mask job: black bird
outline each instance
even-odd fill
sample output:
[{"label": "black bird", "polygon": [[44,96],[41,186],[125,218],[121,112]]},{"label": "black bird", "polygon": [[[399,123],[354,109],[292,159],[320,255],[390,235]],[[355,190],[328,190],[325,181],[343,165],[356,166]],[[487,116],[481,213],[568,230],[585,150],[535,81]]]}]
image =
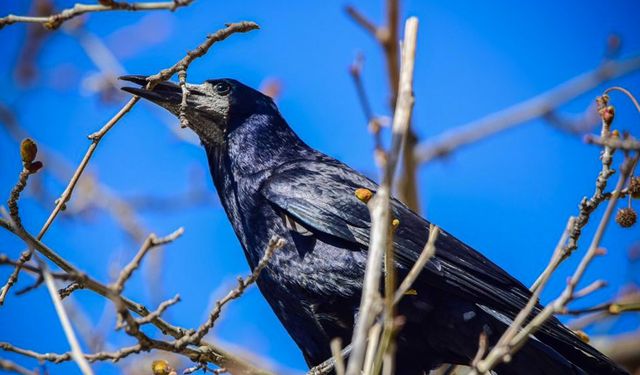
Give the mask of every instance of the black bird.
[{"label": "black bird", "polygon": [[[189,84],[186,114],[188,125],[199,137],[206,151],[212,177],[221,201],[252,269],[258,264],[271,237],[276,235],[286,239],[286,246],[275,253],[257,281],[260,290],[282,323],[301,350],[309,366],[317,365],[331,357],[330,341],[337,336],[347,343],[351,340],[354,321],[359,306],[370,232],[370,218],[367,206],[355,196],[355,189],[364,188],[376,193],[377,184],[344,164],[306,145],[291,129],[269,97],[233,79],[215,79],[196,86]],[[476,354],[480,332],[485,332],[493,344],[528,300],[531,293],[524,285],[482,255],[443,230],[436,244],[436,252],[414,284],[415,295],[406,296],[399,305],[399,313],[407,319],[397,339],[397,374],[423,374],[443,363],[468,364]],[[584,342],[554,317],[507,363],[496,368],[498,374],[626,374],[605,356]],[[395,199],[392,203],[393,215],[400,223],[393,240],[399,277],[403,277],[415,262],[428,238],[429,222]],[[147,91],[145,75],[120,77],[143,87],[122,89],[158,104],[177,116],[180,112],[181,90],[176,84],[164,82]]]}]

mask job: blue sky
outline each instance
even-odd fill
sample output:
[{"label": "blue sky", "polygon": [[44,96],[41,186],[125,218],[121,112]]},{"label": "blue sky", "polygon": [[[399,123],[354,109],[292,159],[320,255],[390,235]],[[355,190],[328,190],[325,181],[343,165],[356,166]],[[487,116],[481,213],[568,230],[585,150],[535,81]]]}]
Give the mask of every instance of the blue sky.
[{"label": "blue sky", "polygon": [[[388,88],[383,59],[377,44],[344,14],[345,1],[302,2],[199,1],[174,13],[97,13],[87,18],[87,29],[102,40],[129,74],[151,74],[174,63],[209,34],[231,21],[254,20],[262,30],[232,36],[190,67],[188,81],[197,82],[216,77],[232,77],[257,88],[265,79],[278,79],[283,85],[278,107],[295,131],[311,145],[374,177],[377,173],[371,154],[373,145],[347,68],[359,51],[366,57],[363,79],[376,114],[387,115]],[[401,15],[420,18],[415,85],[415,130],[422,140],[539,94],[572,77],[599,66],[608,36],[614,32],[622,38],[622,58],[640,54],[639,2],[552,1],[521,2],[415,1],[404,2]],[[530,285],[545,265],[569,215],[575,214],[581,197],[591,194],[600,165],[597,148],[583,144],[580,138],[560,132],[542,121],[534,121],[479,143],[420,169],[421,202],[427,217],[488,256],[524,282]],[[0,31],[0,101],[15,112],[22,126],[40,143],[77,165],[88,145],[86,135],[98,129],[127,100],[124,95],[107,104],[86,88],[87,77],[99,72],[74,37],[60,30],[50,36],[37,58],[38,76],[27,88],[17,84],[12,73],[27,28],[15,24]],[[212,301],[233,284],[235,276],[249,272],[242,251],[220,205],[214,200],[195,208],[142,211],[141,218],[146,228],[162,236],[183,225],[186,233],[180,240],[163,249],[163,267],[145,267],[127,286],[126,295],[151,304],[153,293],[143,285],[146,276],[157,273],[162,282],[152,289],[168,298],[179,292],[183,301],[170,309],[167,318],[177,324],[190,327],[199,325]],[[113,193],[125,198],[149,195],[165,197],[188,190],[195,173],[199,185],[214,192],[201,148],[178,141],[165,122],[178,126],[176,119],[142,102],[105,137],[89,168]],[[95,210],[81,219],[59,218],[47,234],[44,241],[81,268],[105,282],[110,277],[108,264],[116,258],[126,262],[138,246],[103,211]],[[215,340],[262,355],[283,367],[300,371],[306,368],[301,355],[258,292],[255,288],[230,305],[213,331]],[[22,297],[11,295],[0,311],[0,340],[36,350],[63,352],[68,348],[44,287]],[[638,227],[626,231],[612,224],[603,241],[610,254],[595,261],[585,278],[606,278],[610,286],[578,304],[587,306],[609,298],[623,285],[639,278],[627,259],[628,248],[640,240]],[[4,132],[0,132],[0,195],[6,198],[19,173],[18,145]],[[53,206],[43,206],[29,194],[21,201],[25,226],[35,233]],[[616,127],[638,132],[638,115],[627,101],[616,95],[613,102],[617,109]],[[587,243],[583,241],[576,256],[564,265],[543,296],[546,302],[558,293]],[[80,291],[76,297],[96,323],[104,308],[102,299]],[[601,91],[595,90],[560,108],[567,115],[580,115]],[[598,328],[591,333],[637,329],[639,316],[630,315],[611,325]],[[383,3],[369,1],[350,2],[378,23],[383,15]],[[0,232],[1,249],[16,258],[22,244],[6,232]],[[640,72],[614,81],[640,94]],[[28,12],[28,4],[20,2],[2,3],[0,14]],[[56,196],[65,186],[49,178],[44,185]],[[114,346],[131,342],[122,333],[109,335]],[[75,365],[52,368],[53,373],[74,373]],[[98,365],[98,372],[117,373],[112,365]],[[595,228],[596,219],[587,227],[585,241]],[[57,1],[59,9],[73,4],[68,1]],[[0,277],[3,281],[11,270],[2,268]],[[21,285],[27,285],[29,276],[22,276]]]}]

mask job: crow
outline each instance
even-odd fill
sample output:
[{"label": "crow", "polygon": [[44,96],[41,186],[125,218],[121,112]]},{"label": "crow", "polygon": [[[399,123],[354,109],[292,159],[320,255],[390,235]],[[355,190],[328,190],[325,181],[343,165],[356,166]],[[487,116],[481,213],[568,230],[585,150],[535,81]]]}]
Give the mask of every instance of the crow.
[{"label": "crow", "polygon": [[[374,195],[378,188],[376,183],[339,161],[308,146],[290,128],[271,98],[233,79],[212,79],[200,84],[187,84],[188,94],[186,105],[181,107],[182,92],[180,86],[170,82],[161,82],[151,89],[146,89],[146,76],[133,75],[120,77],[141,87],[124,87],[123,90],[151,101],[177,116],[185,116],[189,126],[198,136],[206,152],[213,181],[223,207],[241,244],[250,267],[255,269],[273,235],[286,239],[286,245],[275,253],[257,280],[258,287],[285,328],[301,350],[309,367],[331,358],[330,341],[335,338],[350,343],[360,302],[370,235],[370,215],[367,205],[356,196],[356,189],[369,189]],[[528,288],[494,263],[447,232],[443,230],[437,240],[435,253],[413,285],[414,292],[401,300],[397,311],[406,320],[397,337],[396,373],[404,375],[424,374],[443,363],[469,364],[478,350],[478,337],[484,331],[491,346],[532,296]],[[552,317],[508,363],[499,365],[494,371],[499,374],[627,374],[608,358],[586,343],[556,319]],[[398,277],[403,278],[414,264],[428,239],[430,223],[396,199],[391,199],[392,215],[400,221],[393,237]]]}]

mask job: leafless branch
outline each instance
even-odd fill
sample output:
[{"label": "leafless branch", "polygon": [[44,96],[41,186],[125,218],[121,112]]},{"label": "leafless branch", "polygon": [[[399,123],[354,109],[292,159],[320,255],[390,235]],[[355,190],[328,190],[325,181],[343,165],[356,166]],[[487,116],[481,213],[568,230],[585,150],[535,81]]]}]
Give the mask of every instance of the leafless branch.
[{"label": "leafless branch", "polygon": [[169,307],[174,305],[180,302],[180,297],[177,293],[174,297],[161,303],[156,310],[147,315],[141,318],[137,319],[138,325],[143,325],[151,322],[155,319],[160,317]]},{"label": "leafless branch", "polygon": [[[140,98],[134,95],[100,130],[88,136],[91,142],[79,165],[75,170],[69,182],[60,197],[56,200],[56,204],[36,238],[38,241],[42,238],[60,212],[64,209],[81,177],[101,140],[115,125],[124,115],[130,111]],[[203,43],[193,50],[188,52],[185,57],[171,67],[163,70],[156,75],[148,78],[148,88],[160,82],[167,80],[174,74],[180,70],[186,70],[195,59],[204,55],[214,43],[225,39],[229,36],[237,32],[247,32],[259,27],[256,23],[243,21],[243,22],[229,24],[224,28],[211,35],[209,35]],[[20,267],[16,267],[16,269],[9,280],[13,280],[13,283],[3,290],[4,293],[0,292],[0,296],[5,295],[10,287],[17,279]],[[19,261],[22,265],[32,257],[28,251],[22,254]]]},{"label": "leafless branch", "polygon": [[[392,262],[393,254],[390,244],[390,192],[394,173],[409,125],[414,100],[413,95],[413,75],[418,23],[417,18],[408,18],[405,27],[405,38],[403,46],[402,63],[400,78],[400,92],[394,114],[392,146],[383,169],[383,176],[381,185],[373,199],[369,202],[371,214],[371,233],[366,271],[359,316],[355,325],[352,342],[352,350],[347,367],[346,374],[351,375],[359,374],[362,368],[366,352],[366,341],[376,313],[376,305],[380,299],[379,292],[379,282],[382,270],[381,266],[383,255]],[[388,293],[386,305],[392,309],[394,288],[386,289]],[[387,312],[385,321],[392,320],[387,329],[394,329],[392,310]],[[387,272],[386,283],[389,283],[389,276],[393,271],[393,266],[385,267]]]},{"label": "leafless branch", "polygon": [[398,303],[409,290],[424,268],[427,263],[435,253],[435,244],[441,230],[436,226],[432,224],[429,231],[429,237],[420,255],[405,278],[397,289],[395,296],[394,303]]},{"label": "leafless branch", "polygon": [[[30,249],[35,249],[61,268],[68,275],[72,275],[73,283],[59,292],[61,297],[67,296],[74,290],[85,288],[93,291],[111,300],[116,307],[121,326],[125,327],[126,333],[138,339],[138,344],[112,352],[100,352],[93,354],[80,354],[80,358],[91,361],[108,359],[117,360],[133,354],[154,349],[177,353],[183,355],[197,363],[213,363],[219,366],[236,369],[238,373],[251,374],[263,374],[267,373],[203,340],[204,336],[212,324],[201,330],[187,330],[170,324],[161,318],[162,313],[170,306],[178,302],[178,297],[161,303],[155,312],[149,312],[144,306],[121,295],[125,283],[151,248],[171,241],[179,235],[181,230],[161,240],[151,236],[143,245],[132,261],[125,268],[111,287],[101,283],[76,269],[72,264],[41,242],[41,238],[67,202],[93,154],[99,142],[106,134],[137,102],[138,98],[134,97],[108,122],[98,131],[89,136],[91,144],[80,164],[76,169],[66,189],[56,203],[56,207],[51,214],[37,237],[32,236],[21,224],[17,209],[17,200],[26,183],[27,173],[21,174],[17,188],[17,193],[12,193],[9,202],[10,220],[0,219],[0,226],[14,233],[26,243]],[[213,44],[226,38],[236,32],[244,32],[257,28],[257,24],[250,22],[243,22],[232,24],[212,35],[177,64],[150,78],[147,87],[151,87],[161,81],[169,78],[178,71],[185,71],[195,59],[205,54]],[[44,360],[59,362],[78,357],[77,350],[59,355],[51,354],[41,354],[15,347],[7,343],[0,345],[2,349]],[[239,297],[245,289],[256,280],[261,269],[266,265],[266,260],[226,299],[217,305],[218,310],[230,300]],[[175,341],[164,341],[152,339],[140,330],[142,324],[152,324],[163,332],[174,337]],[[37,268],[26,263],[29,259],[25,257],[24,261],[15,261],[29,269],[40,270],[50,291],[54,290],[53,297],[57,307],[61,306],[59,294],[53,287],[51,275],[47,281],[48,273],[42,264]],[[39,168],[39,162],[25,163],[25,170],[34,171]],[[212,323],[219,313],[214,310],[211,320]],[[141,316],[137,319],[132,316],[131,311]],[[281,247],[281,242],[277,240],[276,245]],[[186,335],[191,340],[182,340]]]},{"label": "leafless branch", "polygon": [[9,372],[13,372],[22,375],[37,375],[38,373],[34,371],[29,370],[11,361],[4,359],[0,359],[0,369]]},{"label": "leafless branch", "polygon": [[173,11],[180,7],[189,5],[194,0],[178,0],[158,2],[144,2],[132,3],[109,0],[101,0],[99,4],[76,4],[71,8],[65,9],[59,13],[44,17],[22,16],[10,14],[0,19],[0,30],[5,26],[17,23],[40,23],[46,28],[52,30],[59,28],[64,22],[87,13],[91,13],[120,10],[131,11],[166,10]]},{"label": "leafless branch", "polygon": [[630,137],[622,139],[619,137],[611,137],[603,138],[599,136],[593,135],[588,135],[584,137],[586,143],[600,146],[604,146],[608,147],[612,149],[616,149],[626,151],[640,151],[640,141],[634,138]]},{"label": "leafless branch", "polygon": [[[601,255],[600,243],[606,228],[615,209],[619,196],[617,192],[621,191],[638,159],[639,154],[632,158],[625,158],[613,196],[609,201],[588,249],[573,274],[569,279],[566,286],[561,295],[539,312],[526,324],[520,328],[534,308],[537,303],[537,297],[550,275],[557,266],[554,261],[563,256],[564,243],[574,227],[570,221],[559,243],[549,264],[541,276],[540,281],[526,307],[518,315],[513,323],[487,355],[481,360],[476,362],[473,367],[473,374],[482,374],[486,373],[500,363],[504,361],[524,345],[526,341],[532,335],[553,315],[565,311],[570,302],[591,292],[601,287],[603,283],[598,280],[582,290],[576,290],[577,286],[589,265],[596,256]],[[609,136],[609,124],[603,115],[603,136]]]},{"label": "leafless branch", "polygon": [[[37,154],[37,146],[31,139],[25,139],[21,144],[20,150],[23,167],[17,183],[11,191],[8,203],[11,225],[18,231],[25,231],[19,213],[18,201],[22,192],[26,186],[29,176],[37,172],[42,166],[41,161],[35,161]],[[81,371],[85,375],[92,375],[93,372],[84,357],[80,346],[57,291],[54,281],[45,263],[41,260],[37,258],[40,269],[62,327],[71,348],[71,356],[78,365]],[[10,285],[8,283],[3,288],[0,297],[4,296]],[[28,252],[32,254],[32,249],[30,246]],[[15,270],[19,271],[18,265]]]},{"label": "leafless branch", "polygon": [[123,268],[118,278],[112,287],[115,293],[121,293],[124,288],[124,284],[131,276],[136,269],[139,268],[142,260],[149,251],[159,246],[170,243],[174,241],[183,234],[184,228],[180,228],[165,237],[159,238],[153,233],[149,235],[130,263]]},{"label": "leafless branch", "polygon": [[606,61],[596,69],[576,77],[557,86],[548,91],[516,105],[463,125],[455,127],[451,130],[418,145],[415,151],[414,156],[418,163],[424,164],[443,156],[449,155],[464,146],[471,144],[495,134],[515,127],[546,114],[562,105],[608,81],[640,70],[640,57],[634,57],[625,60],[617,61]]},{"label": "leafless branch", "polygon": [[[611,147],[605,146],[602,153],[601,158],[602,167],[596,179],[595,190],[593,194],[590,198],[584,197],[579,206],[580,208],[577,218],[571,219],[573,222],[568,235],[568,240],[565,246],[555,253],[546,271],[541,274],[530,289],[534,291],[539,288],[543,277],[549,277],[552,272],[578,247],[578,241],[583,229],[587,224],[592,213],[599,207],[601,203],[610,198],[605,192],[609,178],[616,172],[612,169],[613,157],[616,149]],[[612,138],[614,133],[611,130],[611,122],[613,118],[613,108],[609,104],[608,97],[605,95],[597,98],[598,108],[602,118],[601,137],[607,139]],[[617,200],[620,195],[620,189],[616,189],[613,193]]]},{"label": "leafless branch", "polygon": [[[362,13],[350,6],[346,8],[347,13],[353,20],[374,37],[379,44],[383,52],[387,70],[387,77],[390,89],[389,102],[391,110],[395,113],[399,91],[400,64],[399,35],[400,17],[399,6],[399,0],[387,0],[385,7],[386,24],[379,26],[368,20]],[[397,192],[399,199],[406,203],[415,213],[421,211],[418,199],[417,176],[417,164],[413,156],[417,142],[417,137],[411,127],[411,118],[409,123],[401,156],[402,165],[400,178],[397,184]],[[382,159],[383,153],[377,152],[377,159]]]},{"label": "leafless branch", "polygon": [[197,343],[204,338],[220,315],[224,306],[231,301],[240,297],[249,286],[257,280],[261,272],[268,264],[274,252],[284,246],[285,240],[278,237],[271,238],[262,258],[252,272],[246,279],[238,277],[238,286],[230,291],[225,297],[215,303],[215,306],[209,315],[208,319],[194,333],[185,336],[176,342],[176,346],[180,347],[189,343]]}]

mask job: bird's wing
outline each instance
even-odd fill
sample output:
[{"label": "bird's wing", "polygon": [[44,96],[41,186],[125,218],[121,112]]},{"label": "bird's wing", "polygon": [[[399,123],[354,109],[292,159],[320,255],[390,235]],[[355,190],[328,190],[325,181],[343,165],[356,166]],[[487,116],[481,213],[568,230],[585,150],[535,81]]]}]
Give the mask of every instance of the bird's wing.
[{"label": "bird's wing", "polygon": [[[370,215],[367,205],[355,196],[356,189],[365,188],[375,193],[378,187],[375,183],[340,162],[315,162],[305,161],[285,164],[276,170],[262,186],[261,192],[268,201],[303,224],[313,232],[329,235],[353,243],[359,248],[366,249],[369,243],[370,227]],[[517,313],[524,305],[528,299],[529,292],[527,288],[499,267],[477,252],[454,237],[443,231],[436,244],[436,253],[420,277],[431,286],[449,293],[453,293],[469,300],[503,312]],[[393,217],[401,222],[393,237],[397,263],[405,270],[411,269],[428,238],[429,222],[413,212],[399,201],[392,199]]]},{"label": "bird's wing", "polygon": [[[375,193],[378,187],[375,183],[343,164],[332,160],[319,162],[307,161],[288,163],[275,170],[271,177],[265,181],[261,189],[262,194],[271,204],[301,223],[313,233],[331,236],[353,244],[353,248],[366,251],[369,242],[370,216],[367,205],[356,197],[355,189],[366,188]],[[443,230],[436,243],[436,252],[420,275],[417,282],[452,296],[458,297],[480,306],[498,319],[510,321],[526,304],[531,295],[530,291],[521,283],[481,254]],[[393,217],[399,219],[399,225],[394,233],[393,242],[397,264],[406,272],[412,267],[427,241],[430,223],[393,198],[391,203]],[[580,339],[556,319],[552,318],[540,329],[539,334],[561,346],[577,349],[603,363],[608,363],[608,359]],[[543,307],[538,305],[535,310],[539,311]]]}]

